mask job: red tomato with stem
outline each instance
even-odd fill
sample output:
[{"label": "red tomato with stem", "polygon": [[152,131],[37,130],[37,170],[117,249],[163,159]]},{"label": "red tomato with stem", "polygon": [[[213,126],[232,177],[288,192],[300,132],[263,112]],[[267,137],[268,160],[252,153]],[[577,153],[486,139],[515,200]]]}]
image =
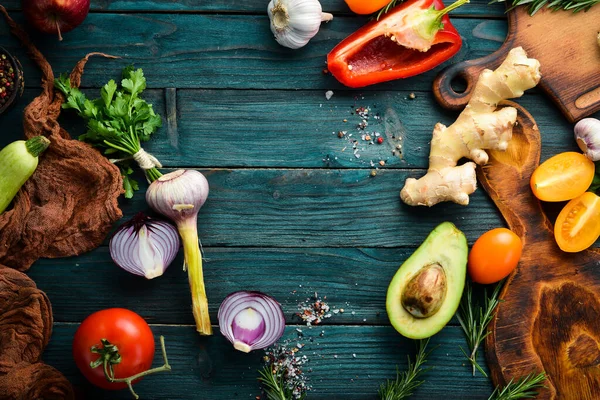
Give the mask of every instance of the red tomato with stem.
[{"label": "red tomato with stem", "polygon": [[97,360],[102,356],[91,351],[92,346],[102,349],[107,347],[102,345],[101,339],[105,339],[117,348],[122,360],[113,366],[114,378],[127,378],[147,370],[151,368],[155,350],[154,338],[149,326],[143,318],[132,311],[120,308],[113,308],[96,312],[87,317],[76,331],[73,342],[73,354],[77,366],[84,376],[93,384],[104,389],[115,390],[127,388],[126,383],[111,383],[105,377],[102,364],[93,369],[89,364]]},{"label": "red tomato with stem", "polygon": [[474,244],[468,256],[468,270],[472,280],[477,283],[484,284],[489,284],[497,282],[503,279],[511,273],[516,267],[520,259],[522,251],[522,243],[520,238],[513,232],[505,228],[497,228],[484,233]]}]

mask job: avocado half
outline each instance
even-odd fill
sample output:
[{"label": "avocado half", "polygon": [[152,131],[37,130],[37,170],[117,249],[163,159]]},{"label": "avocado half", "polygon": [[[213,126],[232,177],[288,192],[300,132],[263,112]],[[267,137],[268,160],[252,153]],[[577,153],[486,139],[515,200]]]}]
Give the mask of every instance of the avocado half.
[{"label": "avocado half", "polygon": [[[417,250],[403,263],[394,276],[388,288],[386,303],[387,312],[392,325],[401,335],[413,339],[422,339],[432,336],[441,330],[450,320],[455,313],[460,303],[465,284],[468,253],[467,237],[450,222],[444,222],[435,228]],[[431,306],[431,302],[436,303]]]}]

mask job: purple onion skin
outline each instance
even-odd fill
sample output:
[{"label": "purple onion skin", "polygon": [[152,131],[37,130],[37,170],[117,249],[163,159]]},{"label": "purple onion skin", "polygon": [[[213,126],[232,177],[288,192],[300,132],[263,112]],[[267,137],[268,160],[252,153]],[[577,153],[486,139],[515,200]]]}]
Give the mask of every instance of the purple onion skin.
[{"label": "purple onion skin", "polygon": [[[176,170],[176,171],[163,175],[151,184],[146,193],[146,200],[152,209],[174,221],[177,225],[191,220],[196,221],[197,215],[200,209],[204,205],[209,193],[209,187],[208,182],[203,174],[195,170]],[[187,209],[176,210],[172,207],[176,205],[194,205]]]},{"label": "purple onion skin", "polygon": [[[180,242],[177,230],[172,224],[164,220],[149,217],[140,212],[130,220],[120,226],[114,233],[109,244],[110,255],[114,262],[120,267],[130,273],[152,279],[162,275],[175,258],[180,248]],[[162,260],[163,264],[159,270],[155,269],[151,270],[149,265],[143,265],[142,260],[138,255],[141,246],[140,231],[145,228],[148,240],[152,241],[153,245],[161,250]]]},{"label": "purple onion skin", "polygon": [[202,267],[202,257],[199,245],[197,226],[197,214],[205,202],[209,193],[209,186],[207,180],[200,172],[193,170],[179,170],[163,175],[151,183],[146,193],[146,200],[152,209],[175,222],[182,240],[184,251],[184,270],[187,268],[192,300],[192,310],[196,324],[197,331],[202,335],[212,335],[212,325],[211,325]]},{"label": "purple onion skin", "polygon": [[[238,350],[245,352],[249,352],[253,350],[266,348],[274,344],[283,335],[285,328],[285,317],[280,304],[273,298],[263,293],[254,291],[241,291],[232,293],[225,298],[220,307],[218,313],[219,327],[221,332],[234,346]],[[241,312],[245,312],[249,308],[255,311],[261,316],[262,320],[255,330],[250,331],[237,326],[235,319]]]},{"label": "purple onion skin", "polygon": [[232,329],[235,339],[243,343],[245,343],[251,346],[255,343],[264,335],[266,327],[265,326],[265,321],[261,317],[261,321],[258,327],[253,330],[246,329],[238,326],[236,322],[236,317],[232,324]]}]

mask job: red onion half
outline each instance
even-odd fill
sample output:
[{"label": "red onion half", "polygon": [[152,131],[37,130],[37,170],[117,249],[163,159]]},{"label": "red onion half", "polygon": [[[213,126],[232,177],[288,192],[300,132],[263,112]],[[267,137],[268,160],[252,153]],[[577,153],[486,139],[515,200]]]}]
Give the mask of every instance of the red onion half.
[{"label": "red onion half", "polygon": [[247,353],[256,349],[261,349],[271,346],[283,335],[285,328],[285,317],[280,304],[273,298],[263,293],[255,291],[238,291],[227,296],[222,303],[218,312],[219,327],[222,334],[233,344],[236,349]]},{"label": "red onion half", "polygon": [[151,279],[161,276],[176,256],[180,247],[180,239],[176,228],[171,224],[165,221],[149,217],[140,212],[132,219],[119,227],[111,239],[109,245],[111,258],[118,266],[131,273]]}]

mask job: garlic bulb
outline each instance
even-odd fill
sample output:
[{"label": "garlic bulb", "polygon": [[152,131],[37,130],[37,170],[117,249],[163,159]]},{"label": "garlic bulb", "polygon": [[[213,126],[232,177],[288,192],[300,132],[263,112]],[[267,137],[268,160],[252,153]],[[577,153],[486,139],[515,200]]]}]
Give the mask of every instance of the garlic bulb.
[{"label": "garlic bulb", "polygon": [[575,139],[580,149],[583,151],[587,158],[593,161],[600,161],[600,120],[592,118],[586,118],[581,120],[575,125],[574,132]]},{"label": "garlic bulb", "polygon": [[268,6],[268,13],[270,20],[270,26],[277,42],[283,46],[293,49],[297,49],[302,47],[308,43],[310,39],[316,35],[320,28],[321,22],[333,20],[333,16],[328,13],[323,13],[321,5],[318,0],[271,0]]}]

